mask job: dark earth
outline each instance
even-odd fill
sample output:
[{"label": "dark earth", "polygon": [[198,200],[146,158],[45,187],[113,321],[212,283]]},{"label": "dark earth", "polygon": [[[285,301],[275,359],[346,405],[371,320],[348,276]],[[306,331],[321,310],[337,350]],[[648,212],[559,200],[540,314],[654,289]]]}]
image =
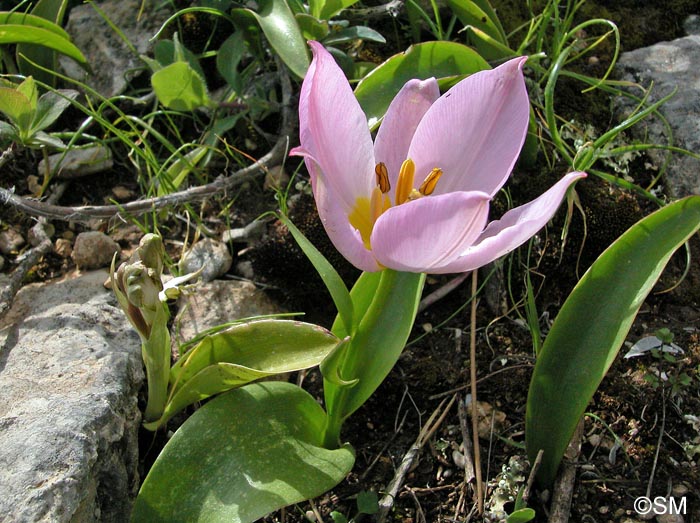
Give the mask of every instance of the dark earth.
[{"label": "dark earth", "polygon": [[[687,498],[686,522],[700,521],[700,428],[684,417],[700,414],[700,265],[700,245],[696,238],[691,242],[692,262],[686,275],[686,252],[677,253],[641,311],[627,339],[632,342],[666,327],[685,353],[671,360],[650,356],[623,360],[624,346],[590,404],[582,429],[569,522],[636,522],[633,499],[650,492]],[[333,510],[352,518],[357,512],[356,497],[367,491],[382,495],[431,414],[446,400],[457,399],[421,450],[406,476],[387,521],[441,523],[482,520],[474,514],[473,483],[465,487],[463,468],[453,459],[463,440],[458,404],[464,402],[469,386],[469,306],[471,285],[469,280],[419,314],[410,341],[398,364],[371,400],[349,420],[342,436],[356,448],[357,460],[351,475],[328,494],[270,516],[265,521],[304,522],[316,510],[327,523]],[[575,211],[565,247],[560,240],[564,212],[539,237],[528,262],[526,246],[499,264],[479,271],[485,290],[478,298],[477,337],[478,400],[495,415],[484,420],[480,444],[487,506],[494,503],[494,487],[511,482],[515,490],[525,485],[530,470],[524,449],[524,420],[527,391],[535,359],[531,335],[524,320],[525,263],[534,287],[543,336],[575,283],[597,256],[632,224],[656,208],[653,203],[592,176],[576,186],[587,222],[585,231],[581,214]],[[332,304],[315,273],[280,222],[269,221],[267,237],[235,260],[251,262],[257,280],[289,310],[306,312],[305,320],[330,326]],[[627,1],[586,1],[579,13],[580,18],[607,18],[619,25],[624,51],[683,36],[682,22],[689,14],[699,14],[697,1],[647,2]],[[230,226],[244,226],[265,211],[278,207],[273,193],[258,179],[238,191],[186,209],[217,235]],[[561,82],[557,109],[564,119],[576,119],[604,129],[616,120],[606,95],[599,92],[581,94],[581,85]],[[96,175],[74,182],[61,200],[60,205],[102,204],[114,197],[111,189],[118,184],[138,193],[139,184],[126,161],[119,161],[110,178]],[[358,273],[333,250],[316,216],[312,198],[302,193],[290,198],[292,220],[329,258],[350,285]],[[513,204],[524,203],[553,183],[567,168],[561,164],[552,168],[543,157],[533,167],[518,167],[508,187]],[[15,186],[18,194],[28,194],[26,173],[35,172],[39,157],[28,151],[19,151],[0,176],[4,187]],[[49,280],[75,270],[71,260],[51,253],[28,274],[26,282]],[[183,209],[173,209],[171,216],[158,215],[159,230],[168,240],[183,241],[187,235]],[[524,2],[493,1],[508,31],[518,26],[527,14]],[[104,228],[126,249],[133,247],[141,232],[133,225],[104,224]],[[534,486],[527,504],[537,512],[536,522],[548,521],[552,495]],[[648,157],[634,158],[629,173],[642,186],[656,176]],[[35,220],[3,205],[0,218],[26,235]],[[144,475],[156,452],[150,433],[144,433]],[[304,386],[320,396],[321,377],[317,370],[304,375]],[[437,290],[453,277],[429,277],[425,295]],[[56,236],[80,232],[81,227],[55,221]],[[598,63],[580,66],[606,69],[609,49],[601,48]],[[524,463],[522,472],[511,466],[509,480],[498,475],[515,463]],[[140,217],[140,225],[148,230],[153,217]],[[12,271],[15,258],[7,256],[4,271]],[[670,377],[665,382],[656,379],[663,371]],[[494,212],[506,209],[504,197]],[[244,249],[242,245],[231,245],[234,254]],[[274,132],[275,121],[263,122]],[[370,521],[372,516],[358,516],[356,520]],[[63,118],[70,129],[70,113]],[[252,154],[263,154],[264,144]],[[378,49],[388,57],[393,51]]]}]

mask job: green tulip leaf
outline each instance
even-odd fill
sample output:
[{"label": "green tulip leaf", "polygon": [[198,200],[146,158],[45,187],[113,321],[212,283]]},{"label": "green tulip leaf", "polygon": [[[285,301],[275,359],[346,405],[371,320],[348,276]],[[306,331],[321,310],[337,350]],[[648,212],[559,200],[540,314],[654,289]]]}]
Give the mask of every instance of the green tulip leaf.
[{"label": "green tulip leaf", "polygon": [[591,398],[614,360],[639,310],[673,253],[700,229],[700,196],[693,196],[672,203],[639,221],[614,242],[593,264],[578,283],[560,310],[537,359],[528,394],[526,417],[526,444],[529,458],[533,463],[539,451],[543,450],[543,458],[538,471],[538,481],[545,486],[551,484],[568,443]]},{"label": "green tulip leaf", "polygon": [[475,50],[461,44],[445,41],[423,42],[412,46],[404,52],[393,56],[376,68],[357,85],[355,93],[368,119],[370,127],[374,126],[384,115],[391,101],[407,81],[414,78],[425,79],[432,77],[439,78],[468,75],[491,67]]},{"label": "green tulip leaf", "polygon": [[197,108],[209,105],[210,101],[207,92],[206,84],[201,76],[194,70],[190,64],[184,61],[179,61],[162,68],[153,74],[151,78],[151,84],[159,101],[166,107],[178,111],[192,111]]},{"label": "green tulip leaf", "polygon": [[317,271],[328,290],[338,311],[338,315],[345,327],[344,334],[338,338],[343,338],[352,332],[354,308],[351,296],[344,282],[333,266],[328,261],[323,255],[295,226],[288,217],[282,215],[278,218],[285,224],[299,246]]},{"label": "green tulip leaf", "polygon": [[343,480],[354,464],[354,453],[348,445],[334,450],[323,449],[321,438],[326,415],[314,398],[302,389],[286,382],[264,382],[233,390],[214,399],[204,405],[179,428],[158,457],[141,487],[132,512],[132,521],[136,523],[182,523],[222,521],[233,523],[252,522],[281,507],[319,496]]},{"label": "green tulip leaf", "polygon": [[184,355],[170,370],[171,396],[160,419],[144,426],[150,430],[155,430],[178,412],[187,406],[219,393],[248,384],[253,381],[283,373],[306,369],[320,364],[339,345],[340,340],[328,331],[318,326],[297,321],[270,319],[242,323],[205,338]]},{"label": "green tulip leaf", "polygon": [[[340,385],[335,380],[327,379],[324,384],[324,391],[328,413],[339,420],[344,420],[364,403],[379,386],[392,369],[403,349],[412,329],[425,278],[424,274],[401,272],[386,269],[378,273],[364,273],[371,276],[362,275],[354,287],[352,295],[358,310],[366,311],[361,318],[357,318],[350,342],[351,346],[347,350],[352,356],[352,362],[345,361],[340,379],[346,382],[359,381],[351,387]],[[336,323],[336,333],[342,330],[342,324]]]}]

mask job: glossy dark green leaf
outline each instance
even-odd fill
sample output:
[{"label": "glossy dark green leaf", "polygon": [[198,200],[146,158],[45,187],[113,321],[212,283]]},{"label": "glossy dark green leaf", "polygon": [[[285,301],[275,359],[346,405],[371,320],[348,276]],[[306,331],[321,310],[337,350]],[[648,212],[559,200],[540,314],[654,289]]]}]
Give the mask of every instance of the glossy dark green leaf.
[{"label": "glossy dark green leaf", "polygon": [[160,454],[143,483],[133,509],[132,520],[136,523],[179,523],[212,522],[243,523],[252,522],[281,507],[319,496],[343,480],[354,464],[354,453],[348,445],[332,451],[322,447],[321,436],[326,414],[312,396],[294,385],[284,382],[264,382],[237,389],[217,397],[203,406],[181,426]]},{"label": "glossy dark green leaf", "polygon": [[670,204],[643,219],[629,229],[598,258],[578,283],[560,310],[537,359],[528,394],[526,418],[526,442],[529,458],[533,462],[540,449],[544,457],[538,470],[538,480],[544,485],[550,485],[554,479],[559,463],[579,421],[595,391],[615,358],[641,306],[674,252],[700,229],[700,196],[693,196]]},{"label": "glossy dark green leaf", "polygon": [[307,45],[293,13],[285,0],[262,0],[257,11],[245,10],[254,16],[271,46],[293,73],[300,78],[304,77],[310,63]]},{"label": "glossy dark green leaf", "polygon": [[419,43],[410,47],[405,52],[395,55],[376,68],[358,84],[355,93],[367,117],[370,126],[374,126],[383,116],[391,101],[407,81],[414,78],[425,79],[432,77],[438,78],[468,75],[491,67],[475,50],[461,44],[445,41]]}]

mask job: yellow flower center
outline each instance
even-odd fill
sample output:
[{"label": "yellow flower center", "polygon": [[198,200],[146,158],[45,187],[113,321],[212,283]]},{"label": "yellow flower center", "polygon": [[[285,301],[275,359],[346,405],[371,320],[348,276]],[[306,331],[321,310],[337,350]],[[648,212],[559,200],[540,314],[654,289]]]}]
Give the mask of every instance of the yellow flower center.
[{"label": "yellow flower center", "polygon": [[[374,224],[381,214],[392,206],[388,193],[391,189],[386,165],[381,161],[375,166],[376,184],[369,198],[365,197],[357,198],[354,208],[348,217],[349,221],[360,233],[366,249],[371,250],[370,238]],[[395,192],[394,203],[397,206],[433,193],[442,174],[442,170],[436,167],[428,175],[418,189],[414,189],[415,165],[410,158],[404,161],[400,169]]]}]

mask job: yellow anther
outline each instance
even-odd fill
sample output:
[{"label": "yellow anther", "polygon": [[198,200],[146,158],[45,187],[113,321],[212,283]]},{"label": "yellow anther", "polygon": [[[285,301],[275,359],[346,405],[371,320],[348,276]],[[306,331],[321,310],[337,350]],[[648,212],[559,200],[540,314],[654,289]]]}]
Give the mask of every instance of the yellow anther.
[{"label": "yellow anther", "polygon": [[429,195],[433,193],[438,182],[443,173],[441,169],[436,167],[432,169],[432,170],[422,183],[418,190],[421,195],[425,196]]},{"label": "yellow anther", "polygon": [[408,199],[412,191],[415,173],[415,164],[411,159],[407,159],[403,163],[400,169],[396,188],[395,203],[398,205],[405,203]]},{"label": "yellow anther", "polygon": [[389,193],[390,188],[390,184],[388,175],[388,171],[386,166],[382,161],[376,165],[375,169],[376,179],[376,183],[379,188],[383,194]]}]

